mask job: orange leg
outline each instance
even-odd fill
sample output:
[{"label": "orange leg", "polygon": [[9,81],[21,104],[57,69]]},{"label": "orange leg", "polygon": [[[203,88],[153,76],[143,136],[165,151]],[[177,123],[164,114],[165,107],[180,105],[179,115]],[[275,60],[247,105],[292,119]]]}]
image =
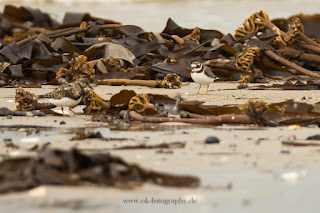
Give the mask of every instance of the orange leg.
[{"label": "orange leg", "polygon": [[207,86],[207,91],[205,95],[207,95],[208,94],[209,84]]},{"label": "orange leg", "polygon": [[70,106],[69,110],[74,114],[79,115],[83,113],[75,112]]},{"label": "orange leg", "polygon": [[64,118],[65,116],[64,111],[62,106],[61,108],[63,115]]},{"label": "orange leg", "polygon": [[199,84],[199,88],[198,91],[196,95],[198,95],[200,91],[201,85],[202,84]]}]

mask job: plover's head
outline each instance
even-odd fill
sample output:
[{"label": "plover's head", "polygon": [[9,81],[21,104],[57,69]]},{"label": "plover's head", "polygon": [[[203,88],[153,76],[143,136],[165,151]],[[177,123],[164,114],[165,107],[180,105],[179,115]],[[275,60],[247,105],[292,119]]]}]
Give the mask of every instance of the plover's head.
[{"label": "plover's head", "polygon": [[78,82],[81,87],[84,88],[89,88],[93,89],[91,85],[90,86],[90,82],[88,78],[81,78]]},{"label": "plover's head", "polygon": [[191,68],[191,72],[193,73],[197,73],[202,72],[203,68],[203,66],[200,62],[196,61],[194,61],[193,63],[192,61]]}]

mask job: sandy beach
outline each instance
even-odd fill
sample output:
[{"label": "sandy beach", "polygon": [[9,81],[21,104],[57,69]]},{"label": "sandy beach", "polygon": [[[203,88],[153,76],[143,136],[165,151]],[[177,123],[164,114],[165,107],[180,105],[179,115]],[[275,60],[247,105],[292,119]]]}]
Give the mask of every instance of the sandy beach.
[{"label": "sandy beach", "polygon": [[[184,211],[219,212],[282,212],[286,211],[299,212],[304,209],[314,213],[317,208],[317,183],[320,175],[319,160],[319,150],[318,146],[300,147],[282,145],[281,140],[293,135],[300,139],[319,133],[318,126],[304,127],[298,130],[282,127],[271,128],[252,126],[195,126],[178,123],[166,123],[136,128],[124,125],[108,125],[108,123],[92,122],[90,116],[80,115],[70,117],[55,116],[37,117],[1,117],[1,131],[0,142],[10,137],[13,143],[21,147],[15,150],[1,145],[0,152],[2,156],[10,156],[33,155],[27,150],[36,144],[42,144],[50,142],[51,147],[64,149],[76,147],[87,152],[109,152],[114,155],[119,156],[131,163],[135,163],[148,169],[177,174],[187,174],[196,176],[201,179],[201,187],[194,189],[182,189],[163,187],[147,184],[140,188],[133,190],[118,190],[113,188],[81,187],[67,187],[45,186],[20,193],[5,194],[0,197],[0,210],[6,211],[42,212],[48,208],[56,212],[64,211],[127,212],[133,208],[142,212]],[[131,89],[139,93],[150,93],[166,94],[173,96],[180,94],[187,100],[202,100],[209,104],[238,104],[245,103],[248,98],[262,99],[270,103],[292,99],[309,103],[317,102],[320,98],[318,93],[311,91],[278,91],[266,90],[262,91],[236,90],[236,83],[215,83],[211,85],[208,96],[196,95],[197,84],[192,83],[179,89],[153,89],[136,86],[95,86],[95,91],[106,99],[122,89]],[[120,138],[125,136],[128,140],[115,140],[107,142],[96,139],[88,139],[81,141],[71,141],[75,128],[84,127],[92,131],[100,131],[104,137]],[[185,148],[165,149],[107,150],[116,147],[140,144],[157,144],[162,143],[181,142],[187,143]],[[154,198],[165,200],[186,199],[195,199],[198,203],[190,205],[138,204],[125,204],[123,200],[130,199],[144,200]],[[5,106],[14,109],[14,88],[3,88],[0,97],[1,102],[0,107]],[[33,88],[28,90],[38,94],[52,90],[53,86],[45,86],[40,89]],[[205,144],[205,139],[210,136],[217,136],[221,142],[217,144]],[[37,133],[34,128],[27,128],[30,124],[45,127]],[[66,124],[59,124],[64,120]]]},{"label": "sandy beach", "polygon": [[[86,186],[42,186],[23,192],[4,194],[0,195],[0,212],[121,212],[208,212],[271,212],[275,213],[290,212],[318,212],[320,205],[318,201],[320,146],[294,146],[284,145],[282,141],[289,138],[305,139],[309,136],[319,134],[319,127],[315,125],[306,127],[292,128],[287,126],[277,127],[260,127],[253,125],[226,125],[218,126],[194,125],[178,123],[147,124],[139,125],[122,122],[107,123],[91,121],[91,116],[83,115],[76,115],[69,117],[48,115],[44,117],[30,117],[4,116],[0,117],[0,160],[11,157],[36,155],[29,149],[35,146],[50,143],[50,147],[65,149],[76,147],[86,153],[109,153],[122,158],[132,164],[137,164],[144,168],[174,174],[192,175],[201,179],[201,187],[191,189],[185,188],[163,187],[147,183],[135,190],[125,190],[108,187]],[[265,9],[271,18],[286,18],[299,13],[312,14],[319,12],[320,2],[309,0],[302,1],[298,0],[264,1],[243,0],[213,1],[208,0],[192,1],[109,1],[105,4],[99,3],[74,4],[70,1],[49,2],[39,1],[12,1],[2,0],[0,4],[1,11],[6,3],[36,7],[48,13],[55,19],[62,20],[65,11],[88,12],[93,16],[110,19],[139,26],[148,31],[161,32],[166,25],[166,21],[170,17],[180,25],[187,28],[198,26],[205,29],[217,29],[224,33],[233,33],[250,14]],[[215,105],[244,104],[250,99],[263,100],[267,103],[274,103],[292,99],[296,101],[312,104],[320,101],[320,93],[314,90],[260,90],[238,89],[236,82],[216,82],[210,85],[209,95],[196,95],[198,85],[193,82],[179,89],[162,89],[137,86],[94,86],[96,93],[106,100],[123,89],[133,90],[137,93],[165,94],[171,97],[179,95],[186,100],[196,100]],[[115,150],[114,148],[142,144],[153,144],[180,142],[187,144],[184,148]],[[14,102],[16,88],[0,88],[0,106],[14,110],[16,106]],[[97,139],[71,140],[78,128],[84,128],[90,131],[99,132],[106,138],[119,138],[114,140],[104,141]],[[41,94],[52,91],[56,86],[43,85],[42,88],[25,88],[30,92]],[[219,138],[219,143],[205,144],[206,139],[211,136]],[[4,141],[11,141],[20,148],[16,149],[5,146]],[[83,107],[79,106],[74,110],[81,112]],[[249,84],[250,88],[259,84]],[[200,92],[205,92],[205,86]]]}]

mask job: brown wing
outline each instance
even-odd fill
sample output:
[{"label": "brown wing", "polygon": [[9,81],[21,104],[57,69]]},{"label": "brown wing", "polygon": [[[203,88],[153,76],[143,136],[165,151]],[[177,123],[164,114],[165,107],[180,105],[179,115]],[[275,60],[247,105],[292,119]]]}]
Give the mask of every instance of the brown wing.
[{"label": "brown wing", "polygon": [[66,85],[61,86],[58,88],[57,88],[51,92],[44,95],[44,97],[49,98],[50,98],[60,99],[64,97],[69,97],[76,100],[77,99],[79,99],[84,93],[84,89],[80,86],[78,82],[73,82],[73,83]]},{"label": "brown wing", "polygon": [[204,66],[204,70],[207,75],[212,78],[217,79],[218,77],[211,71],[210,67],[206,66]]}]

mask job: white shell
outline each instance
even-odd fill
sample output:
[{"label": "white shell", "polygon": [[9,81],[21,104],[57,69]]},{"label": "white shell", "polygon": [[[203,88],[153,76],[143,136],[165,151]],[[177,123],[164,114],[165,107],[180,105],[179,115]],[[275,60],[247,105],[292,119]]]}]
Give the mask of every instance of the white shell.
[{"label": "white shell", "polygon": [[61,107],[57,108],[51,109],[51,111],[55,112],[55,113],[63,115],[63,113],[63,111],[65,115],[67,116],[71,116],[71,113],[68,109],[64,108],[62,113],[62,111]]}]

